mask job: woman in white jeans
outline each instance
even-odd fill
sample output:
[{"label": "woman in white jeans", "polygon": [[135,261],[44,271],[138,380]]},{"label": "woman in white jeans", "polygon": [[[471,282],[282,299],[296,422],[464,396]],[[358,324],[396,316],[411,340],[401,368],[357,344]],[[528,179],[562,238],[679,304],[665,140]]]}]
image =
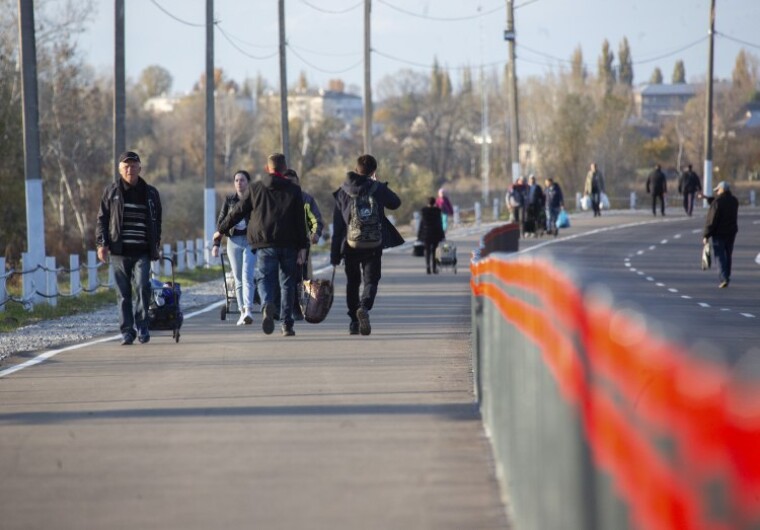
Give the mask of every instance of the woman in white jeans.
[{"label": "woman in white jeans", "polygon": [[[250,324],[253,322],[254,274],[256,259],[255,253],[251,251],[247,238],[247,228],[249,217],[242,220],[227,233],[227,254],[235,283],[235,293],[238,306],[240,310],[240,317],[236,325]],[[226,196],[217,221],[217,226],[240,200],[247,190],[251,179],[249,173],[243,170],[238,170],[234,176],[235,193]],[[216,257],[219,253],[219,241],[215,240],[211,255]]]}]

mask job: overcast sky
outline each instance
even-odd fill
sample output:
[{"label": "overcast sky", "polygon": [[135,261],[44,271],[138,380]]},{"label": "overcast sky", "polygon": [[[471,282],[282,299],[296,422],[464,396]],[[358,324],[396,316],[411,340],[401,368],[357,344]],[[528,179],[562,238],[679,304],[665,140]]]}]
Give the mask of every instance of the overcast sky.
[{"label": "overcast sky", "polygon": [[[526,78],[565,66],[575,47],[581,45],[590,73],[594,73],[603,40],[608,39],[616,55],[621,38],[628,37],[634,62],[635,84],[647,81],[655,67],[660,67],[668,83],[676,60],[684,60],[688,80],[702,80],[706,74],[709,0],[515,0],[519,78]],[[372,0],[372,66],[373,86],[383,77],[407,68],[427,72],[436,56],[441,65],[449,67],[455,84],[462,66],[501,68],[506,62],[507,46],[502,36],[506,25],[506,0]],[[289,85],[304,71],[311,83],[324,87],[329,79],[340,78],[359,89],[363,82],[363,0],[286,0],[286,28],[289,47],[287,58]],[[126,75],[135,80],[144,68],[155,63],[168,69],[174,77],[174,92],[189,91],[205,70],[205,0],[126,0]],[[278,87],[277,31],[278,27],[277,0],[216,0],[215,62],[229,77],[239,82],[261,73],[273,87]],[[730,77],[736,56],[742,47],[760,57],[760,0],[717,0],[715,74],[719,77]],[[111,72],[113,60],[113,0],[96,0],[96,11],[79,43],[88,61],[100,71]]]}]

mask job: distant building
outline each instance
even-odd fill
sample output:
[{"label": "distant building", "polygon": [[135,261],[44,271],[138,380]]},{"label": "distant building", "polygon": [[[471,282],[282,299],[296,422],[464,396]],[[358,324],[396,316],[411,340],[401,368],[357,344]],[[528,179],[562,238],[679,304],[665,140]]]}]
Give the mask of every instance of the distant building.
[{"label": "distant building", "polygon": [[[246,113],[251,113],[255,112],[256,106],[256,100],[250,96],[233,90],[226,92],[217,90],[215,97],[217,100],[217,104],[233,103],[235,108]],[[163,96],[154,97],[147,99],[143,106],[144,110],[156,114],[171,113],[185,99],[193,95],[171,96],[161,95]]]},{"label": "distant building", "polygon": [[656,125],[660,125],[667,120],[681,115],[687,103],[698,94],[699,90],[703,88],[702,84],[648,84],[635,88],[634,97],[637,117],[644,122]]},{"label": "distant building", "polygon": [[[363,103],[361,97],[344,92],[342,83],[331,82],[330,89],[312,90],[314,89],[298,90],[288,95],[288,110],[290,118],[298,118],[304,121],[314,124],[318,123],[329,117],[338,119],[350,126],[361,121],[363,114]],[[260,104],[274,111],[279,111],[280,99],[278,93],[271,92],[262,96]]]},{"label": "distant building", "polygon": [[161,96],[153,97],[146,100],[143,106],[144,110],[155,114],[170,113],[172,112],[181,99],[180,97],[163,95]]}]

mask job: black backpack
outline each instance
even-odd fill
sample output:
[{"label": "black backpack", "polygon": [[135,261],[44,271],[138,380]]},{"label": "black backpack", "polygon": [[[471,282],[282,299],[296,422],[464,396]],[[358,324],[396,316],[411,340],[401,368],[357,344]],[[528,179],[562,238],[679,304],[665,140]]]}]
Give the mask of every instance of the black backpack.
[{"label": "black backpack", "polygon": [[382,216],[379,204],[374,196],[378,186],[377,181],[373,183],[351,199],[347,231],[347,243],[351,248],[358,249],[375,248],[382,245]]}]

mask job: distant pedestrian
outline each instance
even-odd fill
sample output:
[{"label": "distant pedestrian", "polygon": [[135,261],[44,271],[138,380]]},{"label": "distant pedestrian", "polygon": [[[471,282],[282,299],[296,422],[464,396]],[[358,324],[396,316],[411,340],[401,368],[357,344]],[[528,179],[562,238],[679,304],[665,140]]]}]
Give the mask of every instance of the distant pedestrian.
[{"label": "distant pedestrian", "polygon": [[249,244],[257,253],[255,277],[262,304],[262,328],[265,334],[270,334],[274,331],[275,292],[280,291],[280,318],[282,336],[295,336],[292,308],[298,273],[298,266],[305,262],[308,245],[303,200],[301,190],[283,175],[287,168],[284,155],[276,152],[268,157],[267,173],[261,180],[250,185],[248,193],[232,208],[225,219],[220,223],[214,238],[221,237],[221,233],[228,231],[245,217],[250,216],[247,235]]},{"label": "distant pedestrian", "polygon": [[646,182],[646,191],[652,195],[652,207],[653,215],[656,215],[656,210],[657,202],[659,199],[660,205],[661,215],[665,217],[665,197],[667,193],[667,182],[665,174],[662,172],[660,164],[656,164],[655,167],[649,175]]},{"label": "distant pedestrian", "polygon": [[685,212],[688,216],[692,216],[695,198],[702,190],[701,180],[697,173],[693,171],[691,163],[689,164],[686,171],[683,172],[679,180],[678,191],[683,194],[683,204]]},{"label": "distant pedestrian", "polygon": [[545,204],[546,199],[543,191],[534,174],[529,175],[525,206],[525,219],[523,229],[524,233],[533,233],[535,238],[544,233],[546,227]]},{"label": "distant pedestrian", "polygon": [[738,199],[731,193],[729,184],[725,181],[721,181],[714,190],[717,195],[713,198],[708,198],[710,204],[706,218],[703,234],[703,244],[707,244],[708,240],[712,239],[713,255],[718,264],[719,284],[720,289],[728,287],[731,277],[733,247],[738,229]]},{"label": "distant pedestrian", "polygon": [[449,198],[446,189],[442,187],[438,191],[438,196],[435,201],[435,206],[437,206],[441,213],[443,229],[445,233],[448,228],[449,217],[454,215],[454,211],[453,206]]},{"label": "distant pedestrian", "polygon": [[[253,310],[255,286],[254,281],[254,273],[256,261],[256,254],[251,248],[247,238],[247,228],[250,218],[249,213],[227,232],[222,234],[227,236],[226,250],[235,284],[235,295],[240,314],[237,325],[251,324],[253,320]],[[248,191],[251,178],[249,172],[239,169],[233,176],[235,192],[226,196],[217,220],[217,229],[232,208],[242,199]],[[221,239],[214,239],[212,253],[213,257],[218,257]]]},{"label": "distant pedestrian", "polygon": [[601,197],[605,190],[604,179],[602,173],[598,168],[596,163],[591,163],[589,172],[587,174],[584,186],[584,194],[590,197],[594,217],[601,216]]},{"label": "distant pedestrian", "polygon": [[525,218],[525,209],[527,198],[527,193],[528,189],[523,177],[518,177],[516,181],[511,186],[506,196],[506,200],[510,210],[510,222],[518,223],[521,236],[523,233],[523,225]]},{"label": "distant pedestrian", "polygon": [[[366,335],[371,333],[369,313],[373,307],[381,275],[381,261],[383,247],[396,246],[398,241],[389,241],[390,237],[404,241],[385,218],[384,208],[394,210],[400,207],[402,201],[387,185],[376,179],[377,160],[367,153],[357,159],[355,171],[348,171],[346,180],[334,194],[336,202],[333,215],[333,231],[330,261],[336,267],[343,259],[347,278],[346,291],[346,300],[350,321],[348,333]],[[360,287],[363,282],[363,288],[360,295]]]},{"label": "distant pedestrian", "polygon": [[[118,167],[120,180],[107,186],[102,196],[97,219],[96,240],[98,258],[104,262],[110,257],[113,266],[120,314],[120,330],[122,337],[121,345],[131,345],[136,337],[140,343],[149,343],[148,312],[151,297],[150,274],[150,261],[160,259],[162,220],[162,208],[159,194],[156,188],[147,184],[141,176],[141,160],[136,152],[128,151],[120,154]],[[134,310],[132,300],[133,285],[136,297]]]},{"label": "distant pedestrian", "polygon": [[546,202],[548,213],[548,223],[547,230],[557,236],[558,234],[557,219],[560,213],[564,208],[564,199],[562,190],[559,184],[555,182],[552,178],[547,178],[545,181],[545,186]]},{"label": "distant pedestrian", "polygon": [[435,254],[439,243],[445,238],[440,211],[436,205],[436,201],[434,197],[429,197],[427,206],[422,208],[421,213],[420,223],[417,236],[418,240],[424,242],[424,254],[427,271],[427,274],[437,274],[438,270],[435,258]]}]

